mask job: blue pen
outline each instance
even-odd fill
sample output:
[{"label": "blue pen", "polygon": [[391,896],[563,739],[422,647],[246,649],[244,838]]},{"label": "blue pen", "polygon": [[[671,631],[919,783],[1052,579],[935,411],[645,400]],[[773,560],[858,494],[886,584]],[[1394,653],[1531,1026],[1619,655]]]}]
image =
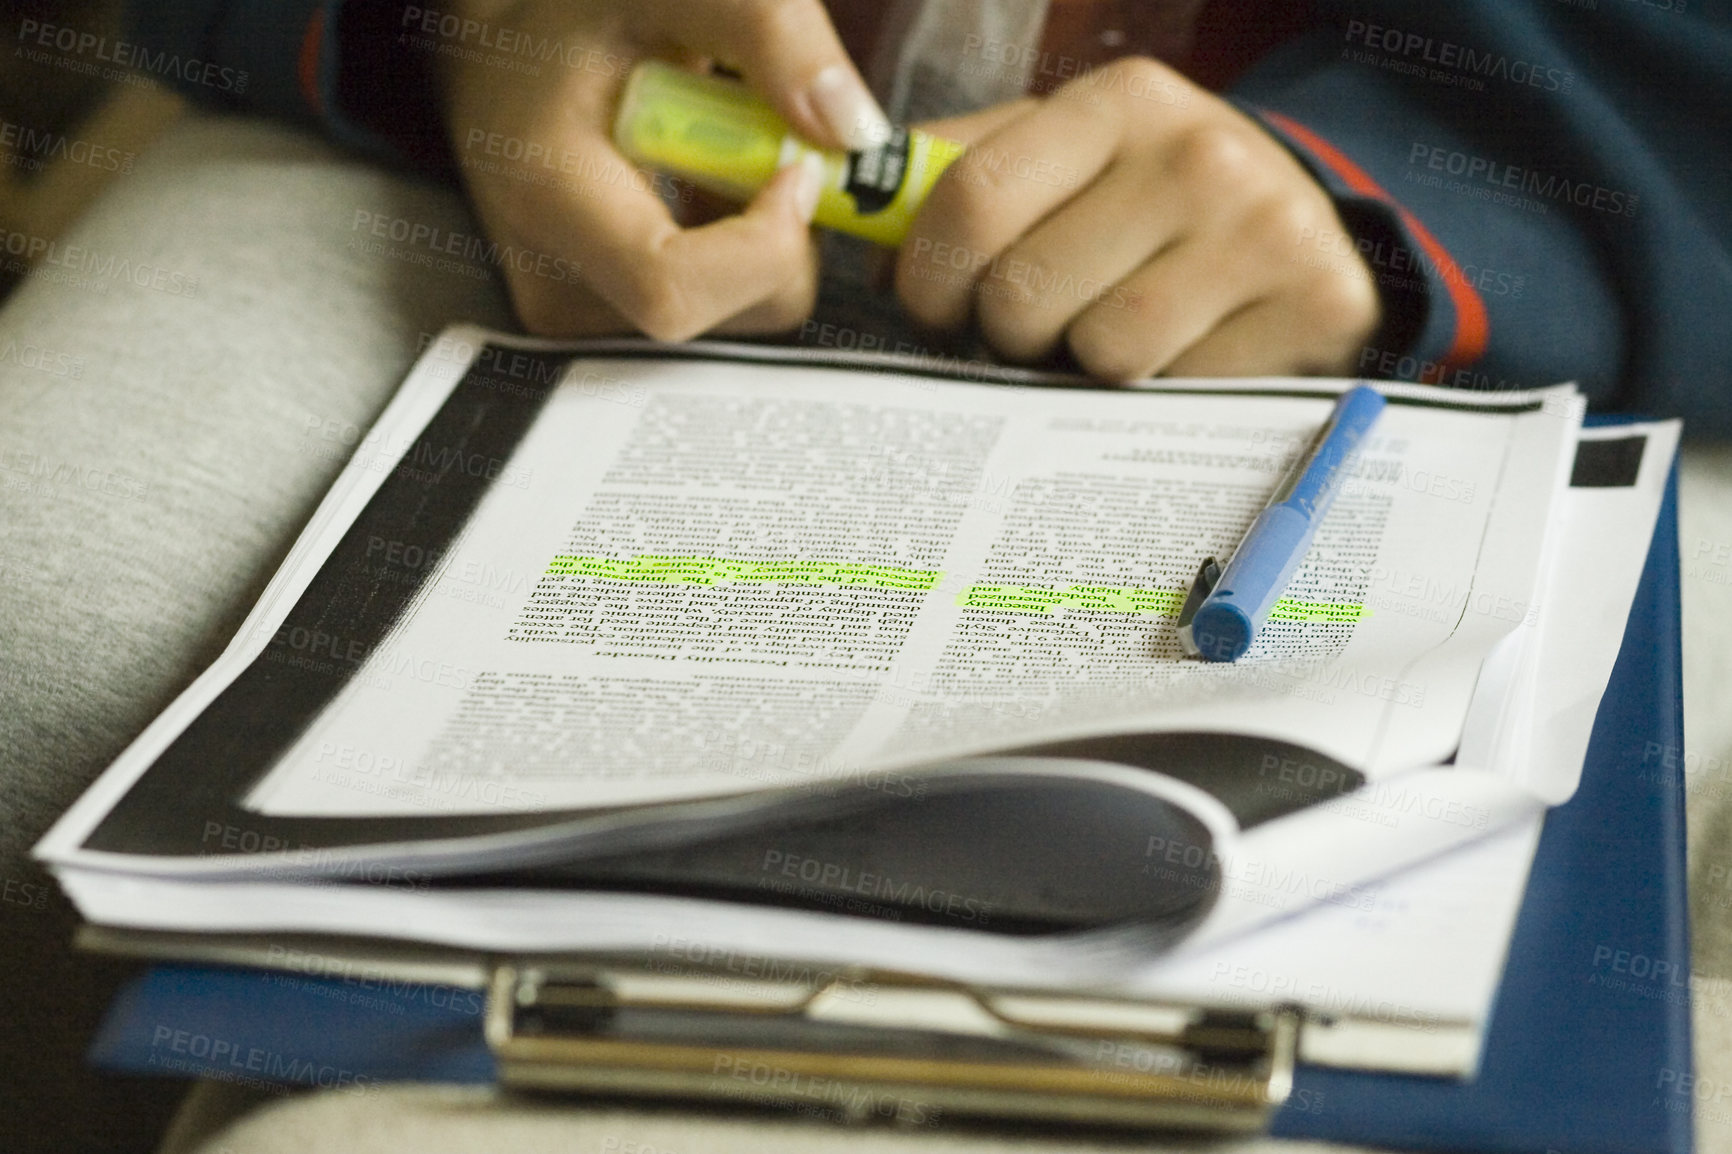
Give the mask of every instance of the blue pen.
[{"label": "blue pen", "polygon": [[1210,661],[1235,661],[1249,649],[1268,614],[1308,552],[1313,539],[1360,444],[1385,406],[1384,396],[1368,385],[1359,385],[1343,394],[1307,452],[1297,461],[1222,570],[1213,557],[1204,561],[1180,612],[1178,635],[1186,654]]}]

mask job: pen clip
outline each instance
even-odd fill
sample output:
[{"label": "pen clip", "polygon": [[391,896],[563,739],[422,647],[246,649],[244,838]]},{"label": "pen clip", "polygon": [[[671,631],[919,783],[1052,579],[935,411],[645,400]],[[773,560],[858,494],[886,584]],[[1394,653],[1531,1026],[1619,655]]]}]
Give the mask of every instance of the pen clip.
[{"label": "pen clip", "polygon": [[1201,657],[1201,651],[1194,641],[1191,626],[1198,609],[1212,592],[1220,580],[1222,568],[1215,557],[1207,557],[1201,564],[1180,610],[1177,632],[1180,644],[1187,657]]}]

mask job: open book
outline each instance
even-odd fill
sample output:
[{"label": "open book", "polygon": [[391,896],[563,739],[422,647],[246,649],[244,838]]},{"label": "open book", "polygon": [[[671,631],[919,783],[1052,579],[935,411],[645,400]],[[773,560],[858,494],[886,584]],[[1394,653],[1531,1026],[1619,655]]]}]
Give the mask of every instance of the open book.
[{"label": "open book", "polygon": [[[92,922],[164,930],[356,933],[490,951],[643,951],[676,940],[999,985],[1106,982],[1179,943],[1206,944],[1314,901],[1351,905],[1366,882],[1530,816],[1572,792],[1593,710],[1553,757],[1530,756],[1544,598],[1582,416],[1572,387],[1485,396],[1389,384],[1388,404],[1287,593],[1246,659],[1226,665],[1184,659],[1174,633],[1179,603],[1202,557],[1226,557],[1345,387],[1346,381],[1162,382],[1124,388],[921,360],[828,356],[751,346],[604,342],[562,347],[458,327],[433,341],[376,427],[361,437],[309,426],[309,445],[354,444],[349,464],[227,652],[108,771],[38,848]],[[1575,670],[1596,704],[1617,648]]]}]

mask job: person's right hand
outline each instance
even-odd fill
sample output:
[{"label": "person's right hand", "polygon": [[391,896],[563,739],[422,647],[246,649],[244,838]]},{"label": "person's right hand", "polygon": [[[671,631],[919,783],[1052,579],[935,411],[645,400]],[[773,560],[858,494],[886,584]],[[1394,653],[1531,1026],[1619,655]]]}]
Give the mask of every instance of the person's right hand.
[{"label": "person's right hand", "polygon": [[828,147],[860,147],[886,130],[883,117],[850,61],[818,0],[461,0],[453,12],[490,30],[489,41],[518,49],[481,48],[439,57],[450,140],[483,227],[505,258],[500,262],[520,320],[532,334],[563,337],[639,331],[663,340],[682,340],[707,332],[774,332],[794,327],[810,313],[817,289],[817,255],[807,226],[818,195],[818,172],[791,164],[742,211],[697,227],[683,227],[660,198],[661,178],[652,183],[612,145],[610,127],[631,66],[651,55],[697,65],[712,59],[735,69],[807,139]]}]

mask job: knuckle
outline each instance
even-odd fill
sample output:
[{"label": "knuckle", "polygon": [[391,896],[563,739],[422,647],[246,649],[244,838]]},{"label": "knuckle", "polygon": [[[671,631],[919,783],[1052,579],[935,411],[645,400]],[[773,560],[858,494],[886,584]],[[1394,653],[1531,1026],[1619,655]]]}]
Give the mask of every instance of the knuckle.
[{"label": "knuckle", "polygon": [[1263,199],[1250,210],[1245,233],[1259,247],[1289,252],[1308,235],[1315,233],[1319,226],[1314,206],[1299,198],[1290,196],[1276,196]]},{"label": "knuckle", "polygon": [[1131,94],[1152,91],[1171,83],[1177,74],[1171,69],[1151,57],[1141,56],[1127,56],[1119,59],[1108,65],[1117,81],[1116,90]]},{"label": "knuckle", "polygon": [[1253,152],[1244,134],[1233,125],[1219,122],[1207,122],[1195,125],[1184,131],[1173,153],[1172,168],[1176,176],[1194,187],[1212,192],[1220,190],[1243,188],[1256,177],[1256,169]]},{"label": "knuckle", "polygon": [[1366,333],[1375,325],[1381,310],[1381,303],[1377,288],[1368,270],[1357,259],[1346,269],[1326,275],[1307,287],[1303,298],[1306,311],[1313,324],[1322,331],[1341,335],[1356,336]]},{"label": "knuckle", "polygon": [[1091,106],[1101,104],[1103,96],[1120,105],[1131,103],[1133,98],[1174,91],[1179,74],[1153,58],[1142,56],[1127,56],[1118,58],[1068,83],[1058,91],[1067,98],[1080,99]]},{"label": "knuckle", "polygon": [[[1124,319],[1120,324],[1148,331],[1156,331],[1169,323],[1178,312],[1181,302],[1175,289],[1169,284],[1149,278],[1143,278],[1144,282],[1125,291],[1122,300]],[[1104,324],[1108,322],[1106,314],[1097,308],[1083,318]]]},{"label": "knuckle", "polygon": [[935,187],[928,203],[936,202],[935,212],[943,219],[967,221],[977,219],[991,211],[994,204],[1001,200],[1010,181],[1015,179],[1010,170],[1012,166],[996,163],[990,149],[970,148],[954,161]]}]

